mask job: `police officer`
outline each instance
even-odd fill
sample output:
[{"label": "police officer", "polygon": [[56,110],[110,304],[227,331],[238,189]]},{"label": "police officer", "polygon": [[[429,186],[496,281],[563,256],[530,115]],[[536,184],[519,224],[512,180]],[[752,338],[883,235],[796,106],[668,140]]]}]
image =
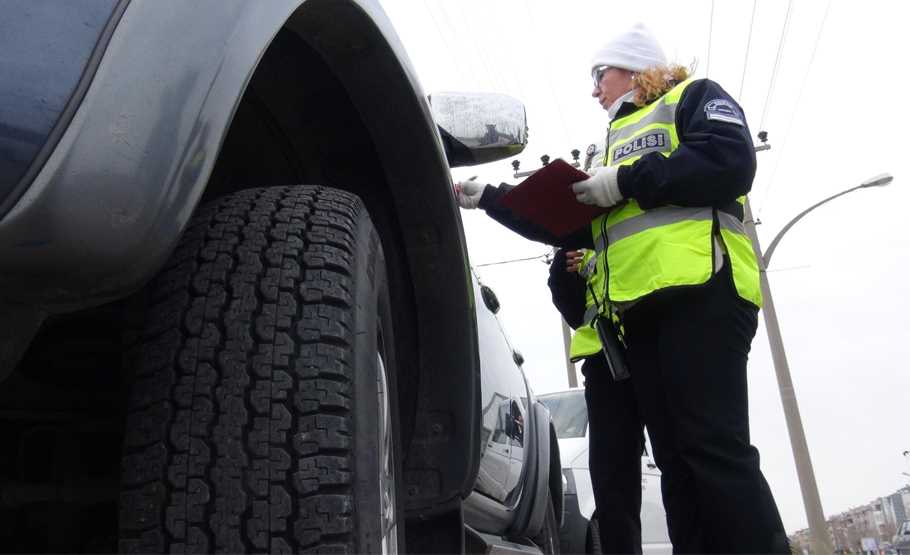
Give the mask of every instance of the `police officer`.
[{"label": "police officer", "polygon": [[[759,467],[759,454],[749,440],[746,364],[761,302],[757,262],[743,226],[743,206],[757,167],[750,133],[741,108],[716,82],[690,79],[684,67],[667,65],[662,49],[649,31],[639,23],[606,44],[593,57],[594,96],[611,117],[603,166],[591,177],[572,185],[578,201],[606,209],[582,235],[554,238],[498,205],[498,199],[509,187],[482,187],[472,181],[457,185],[459,204],[466,208],[483,207],[489,215],[528,238],[572,249],[591,248],[584,256],[571,252],[566,265],[583,270],[583,287],[553,288],[556,304],[585,306],[573,343],[573,356],[585,357],[586,396],[590,413],[591,471],[603,539],[621,538],[609,551],[640,551],[636,538],[635,495],[617,482],[630,481],[632,450],[639,470],[641,422],[649,429],[656,463],[662,472],[662,491],[671,539],[676,552],[789,552],[786,536],[773,497]],[[632,379],[616,383],[595,363],[600,345],[591,327],[597,317],[619,320]]]},{"label": "police officer", "polygon": [[641,512],[641,458],[644,446],[644,439],[635,391],[631,380],[614,381],[608,368],[597,335],[592,327],[590,310],[586,312],[585,299],[591,301],[591,291],[587,289],[585,261],[592,259],[593,250],[587,250],[583,259],[581,253],[559,249],[551,265],[548,283],[551,290],[554,304],[571,327],[576,330],[571,343],[570,356],[574,362],[583,360],[582,369],[588,413],[589,463],[602,553],[642,553]]}]

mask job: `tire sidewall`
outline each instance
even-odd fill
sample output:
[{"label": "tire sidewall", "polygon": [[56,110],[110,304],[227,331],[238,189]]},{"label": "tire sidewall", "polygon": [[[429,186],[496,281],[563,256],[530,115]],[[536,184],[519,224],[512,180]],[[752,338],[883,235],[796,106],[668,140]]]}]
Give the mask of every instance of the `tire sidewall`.
[{"label": "tire sidewall", "polygon": [[352,431],[354,452],[354,497],[355,501],[357,552],[380,554],[382,547],[381,495],[379,485],[379,474],[382,470],[380,426],[382,411],[378,396],[377,353],[381,353],[386,371],[387,392],[392,425],[393,477],[395,491],[398,540],[399,549],[403,548],[404,526],[401,509],[401,457],[397,391],[395,376],[396,362],[390,297],[384,256],[379,238],[364,209],[358,226],[355,291],[355,308],[354,312],[355,340],[352,351],[358,373],[354,377],[354,427]]}]

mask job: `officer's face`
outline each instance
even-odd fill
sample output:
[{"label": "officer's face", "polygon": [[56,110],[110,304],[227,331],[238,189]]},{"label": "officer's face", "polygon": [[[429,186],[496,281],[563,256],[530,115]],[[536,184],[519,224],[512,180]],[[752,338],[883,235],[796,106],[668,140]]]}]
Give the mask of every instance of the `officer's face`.
[{"label": "officer's face", "polygon": [[[592,97],[596,98],[603,108],[607,111],[614,101],[634,88],[634,83],[632,79],[632,72],[624,69],[610,67],[595,72],[595,86],[592,92]],[[597,81],[597,75],[601,76]]]}]

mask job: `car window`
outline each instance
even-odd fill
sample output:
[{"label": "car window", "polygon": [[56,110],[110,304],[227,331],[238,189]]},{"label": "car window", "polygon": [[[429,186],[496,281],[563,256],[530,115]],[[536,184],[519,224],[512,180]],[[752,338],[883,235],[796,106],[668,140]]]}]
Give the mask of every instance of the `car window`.
[{"label": "car window", "polygon": [[584,438],[588,421],[583,389],[539,396],[539,400],[549,409],[556,430],[557,438]]}]

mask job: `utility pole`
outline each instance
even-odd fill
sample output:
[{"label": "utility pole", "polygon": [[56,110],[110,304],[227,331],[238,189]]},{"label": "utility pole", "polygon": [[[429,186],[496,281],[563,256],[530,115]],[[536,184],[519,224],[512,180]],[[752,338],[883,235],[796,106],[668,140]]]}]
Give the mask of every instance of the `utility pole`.
[{"label": "utility pole", "polygon": [[[571,360],[570,354],[571,340],[571,329],[564,318],[560,317],[561,321],[561,328],[563,340],[568,383],[570,388],[576,388],[578,383],[575,365]],[[553,251],[555,255],[558,248],[554,247]]]}]

